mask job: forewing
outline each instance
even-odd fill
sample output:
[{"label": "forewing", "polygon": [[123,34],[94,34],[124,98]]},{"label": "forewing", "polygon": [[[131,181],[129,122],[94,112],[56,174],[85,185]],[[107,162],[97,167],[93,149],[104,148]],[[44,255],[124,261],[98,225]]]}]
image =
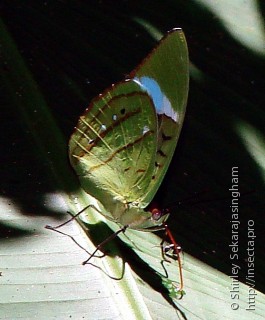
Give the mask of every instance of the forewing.
[{"label": "forewing", "polygon": [[130,76],[150,95],[154,103],[158,118],[158,133],[157,148],[155,158],[155,164],[151,182],[149,186],[148,191],[142,198],[142,203],[150,203],[163,179],[173,155],[180,133],[184,118],[187,100],[188,92],[189,74],[188,69],[189,63],[187,46],[184,34],[181,29],[174,29],[167,34],[153,51],[143,61],[136,70],[132,72]]}]

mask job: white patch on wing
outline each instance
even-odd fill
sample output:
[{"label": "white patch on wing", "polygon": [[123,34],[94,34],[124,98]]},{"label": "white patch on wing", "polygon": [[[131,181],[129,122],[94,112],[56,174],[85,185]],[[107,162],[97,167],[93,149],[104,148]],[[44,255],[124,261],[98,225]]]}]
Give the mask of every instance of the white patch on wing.
[{"label": "white patch on wing", "polygon": [[176,122],[178,123],[179,121],[179,116],[178,112],[174,111],[172,107],[170,102],[166,96],[164,94],[163,99],[163,103],[162,101],[163,107],[163,113],[170,117],[171,118]]},{"label": "white patch on wing", "polygon": [[149,131],[150,131],[149,127],[148,126],[144,126],[142,134],[143,134],[143,135]]}]

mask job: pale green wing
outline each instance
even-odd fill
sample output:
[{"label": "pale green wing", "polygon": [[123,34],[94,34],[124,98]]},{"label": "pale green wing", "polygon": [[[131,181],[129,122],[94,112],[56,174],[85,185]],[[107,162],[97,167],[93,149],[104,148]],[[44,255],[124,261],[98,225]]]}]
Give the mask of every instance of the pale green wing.
[{"label": "pale green wing", "polygon": [[157,133],[157,118],[154,106],[152,101],[147,93],[142,92],[138,84],[131,80],[128,80],[117,84],[93,100],[83,116],[81,116],[69,143],[69,153],[70,161],[78,175],[84,190],[91,195],[97,198],[112,215],[117,216],[115,205],[118,206],[123,203],[137,202],[148,189],[152,176],[155,160]]},{"label": "pale green wing", "polygon": [[135,71],[132,72],[130,76],[141,86],[144,91],[148,92],[154,103],[158,117],[159,129],[156,154],[155,165],[152,179],[147,191],[143,196],[141,202],[145,205],[150,203],[161,183],[171,160],[177,143],[184,119],[188,93],[189,75],[188,67],[189,69],[188,50],[184,34],[181,29],[174,29],[167,34],[160,42],[158,46],[147,56]]},{"label": "pale green wing", "polygon": [[183,32],[179,29],[171,31],[135,70],[131,74],[129,79],[114,86],[92,101],[89,107],[79,121],[75,131],[71,137],[69,144],[69,154],[71,163],[78,175],[84,190],[98,199],[112,216],[117,217],[121,206],[132,202],[139,207],[145,208],[152,199],[160,184],[172,158],[184,118],[188,89],[188,57],[187,48]]}]

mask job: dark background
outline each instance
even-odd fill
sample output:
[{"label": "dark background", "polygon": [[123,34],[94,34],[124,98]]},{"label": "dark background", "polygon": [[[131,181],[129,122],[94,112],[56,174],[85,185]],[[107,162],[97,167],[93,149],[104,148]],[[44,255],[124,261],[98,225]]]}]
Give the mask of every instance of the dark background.
[{"label": "dark background", "polygon": [[[181,27],[186,35],[191,63],[201,71],[202,78],[191,75],[189,98],[186,117],[178,147],[167,175],[156,197],[162,207],[172,207],[172,202],[181,201],[182,206],[173,208],[169,223],[184,251],[231,276],[231,263],[229,259],[231,236],[231,191],[231,168],[239,166],[239,180],[241,196],[239,202],[240,237],[239,248],[240,252],[241,280],[244,281],[246,271],[247,221],[252,218],[255,222],[255,272],[256,288],[264,291],[264,262],[265,258],[264,241],[264,175],[238,136],[234,126],[238,119],[244,121],[264,135],[264,101],[265,96],[264,57],[255,54],[235,40],[224,28],[217,16],[192,1],[166,1],[2,1],[0,5],[1,17],[45,99],[65,138],[65,160],[67,160],[67,141],[78,119],[91,99],[113,83],[123,79],[157,43],[134,18],[141,18],[163,33],[175,27]],[[1,114],[2,139],[1,150],[1,195],[12,198],[25,214],[56,215],[44,207],[41,200],[44,193],[55,191],[49,171],[52,164],[45,160],[36,147],[30,131],[17,109],[14,97],[19,94],[19,89],[6,84],[5,80],[13,68],[2,59]],[[0,222],[1,237],[23,237],[25,231],[11,228]],[[263,18],[265,11],[260,0],[259,8]],[[71,191],[70,187],[64,186],[64,191]]]}]

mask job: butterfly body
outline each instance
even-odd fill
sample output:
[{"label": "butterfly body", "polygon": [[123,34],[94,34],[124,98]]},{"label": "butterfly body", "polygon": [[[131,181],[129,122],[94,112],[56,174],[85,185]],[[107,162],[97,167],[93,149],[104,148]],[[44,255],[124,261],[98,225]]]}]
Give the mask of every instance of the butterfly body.
[{"label": "butterfly body", "polygon": [[127,79],[114,85],[93,100],[80,118],[69,143],[69,155],[70,161],[78,176],[84,190],[100,202],[100,210],[109,219],[129,228],[141,230],[153,230],[163,224],[168,215],[155,215],[146,209],[153,198],[167,170],[175,149],[184,118],[188,88],[188,56],[186,44],[183,32],[179,28],[171,31],[139,66],[131,73]]}]

